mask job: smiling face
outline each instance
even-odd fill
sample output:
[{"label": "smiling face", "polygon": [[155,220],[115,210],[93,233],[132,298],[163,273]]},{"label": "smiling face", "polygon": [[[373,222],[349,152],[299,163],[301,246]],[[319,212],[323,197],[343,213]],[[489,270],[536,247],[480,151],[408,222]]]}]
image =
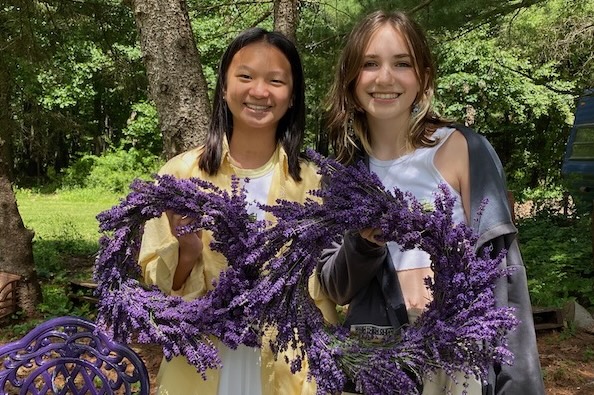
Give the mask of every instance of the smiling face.
[{"label": "smiling face", "polygon": [[383,24],[372,36],[365,50],[363,60],[355,88],[355,96],[361,108],[365,111],[368,121],[372,124],[379,121],[396,121],[400,125],[406,125],[410,117],[412,107],[420,90],[420,85],[418,81],[412,57],[402,34],[389,24]]},{"label": "smiling face", "polygon": [[239,50],[233,57],[226,75],[226,86],[224,98],[232,114],[234,132],[259,129],[276,133],[276,127],[290,106],[293,89],[291,66],[288,60],[279,49],[265,42],[257,42],[248,45]]}]

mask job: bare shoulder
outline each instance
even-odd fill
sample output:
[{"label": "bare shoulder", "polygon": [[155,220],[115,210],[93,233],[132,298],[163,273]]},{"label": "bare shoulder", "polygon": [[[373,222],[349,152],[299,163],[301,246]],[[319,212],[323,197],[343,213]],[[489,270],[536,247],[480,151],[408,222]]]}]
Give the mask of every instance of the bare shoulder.
[{"label": "bare shoulder", "polygon": [[434,161],[435,166],[445,180],[456,190],[463,195],[468,184],[469,163],[468,144],[463,134],[456,129],[439,148],[435,156]]},{"label": "bare shoulder", "polygon": [[458,130],[454,130],[448,139],[444,142],[443,147],[446,150],[452,150],[455,154],[459,155],[463,153],[463,151],[468,151],[468,144],[466,139],[462,133]]},{"label": "bare shoulder", "polygon": [[463,134],[459,130],[455,130],[446,140],[439,149],[436,155],[436,161],[458,162],[460,161],[464,162],[468,162],[468,144],[466,139]]},{"label": "bare shoulder", "polygon": [[159,171],[159,174],[169,174],[181,178],[185,178],[198,176],[198,160],[203,151],[203,147],[198,147],[181,153],[168,160]]}]

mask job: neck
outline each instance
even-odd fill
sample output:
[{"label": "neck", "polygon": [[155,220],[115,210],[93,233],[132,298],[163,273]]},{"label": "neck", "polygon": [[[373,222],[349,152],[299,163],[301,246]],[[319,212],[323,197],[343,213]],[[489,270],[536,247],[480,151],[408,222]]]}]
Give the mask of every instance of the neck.
[{"label": "neck", "polygon": [[252,131],[249,133],[244,133],[234,130],[229,144],[230,154],[236,166],[246,169],[253,169],[258,168],[266,164],[276,150],[276,146],[275,133],[261,133],[258,131]]},{"label": "neck", "polygon": [[393,120],[388,121],[384,120],[370,119],[368,117],[368,122],[371,141],[372,156],[380,160],[388,160],[395,159],[408,153],[412,152],[413,149],[409,139],[409,119],[401,121]]}]

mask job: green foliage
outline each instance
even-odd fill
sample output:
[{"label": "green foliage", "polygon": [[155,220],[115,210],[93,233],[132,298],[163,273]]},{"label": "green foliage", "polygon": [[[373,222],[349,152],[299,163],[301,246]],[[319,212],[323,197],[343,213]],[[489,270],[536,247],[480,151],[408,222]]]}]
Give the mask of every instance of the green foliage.
[{"label": "green foliage", "polygon": [[532,205],[531,216],[545,217],[550,216],[555,217],[559,215],[560,209],[566,206],[568,212],[575,208],[569,206],[569,202],[565,202],[566,196],[565,189],[561,186],[555,186],[557,187],[547,188],[540,187],[534,188],[526,188],[518,193],[514,193],[514,196],[517,202],[530,202]]},{"label": "green foliage", "polygon": [[272,29],[273,23],[272,12],[273,2],[248,2],[242,3],[232,2],[222,3],[216,0],[189,0],[188,5],[192,27],[201,59],[202,68],[209,87],[212,92],[216,83],[216,77],[219,60],[230,41],[240,32],[248,27],[257,26]]},{"label": "green foliage", "polygon": [[11,114],[20,127],[14,139],[14,153],[17,178],[23,185],[32,177],[45,181],[50,174],[58,173],[75,159],[85,154],[96,154],[112,146],[118,146],[131,111],[131,104],[146,99],[146,80],[137,43],[133,18],[128,8],[116,2],[96,1],[65,2],[54,0],[31,2],[16,0],[14,6],[4,8],[9,22],[0,31],[0,56],[9,61],[8,71],[16,88],[8,92],[11,98]]},{"label": "green foliage", "polygon": [[132,113],[123,132],[123,138],[121,144],[122,147],[130,146],[140,150],[146,150],[154,155],[159,155],[162,151],[162,139],[161,132],[158,126],[158,115],[154,103],[143,101],[132,105]]},{"label": "green foliage", "polygon": [[41,106],[47,110],[60,109],[77,106],[78,102],[88,102],[96,95],[92,80],[97,72],[105,68],[109,69],[113,67],[108,57],[92,41],[66,47],[53,59],[54,63],[51,68],[41,71],[37,77],[42,93],[40,100]]},{"label": "green foliage", "polygon": [[42,287],[43,298],[43,302],[39,304],[38,309],[46,318],[69,315],[84,317],[93,317],[96,313],[95,307],[90,305],[89,303],[75,304],[70,297],[69,283],[51,282]]},{"label": "green foliage", "polygon": [[305,146],[315,148],[320,137],[324,134],[323,121],[326,94],[334,76],[335,68],[344,37],[355,20],[354,16],[358,13],[359,7],[351,2],[344,2],[332,5],[309,2],[302,5],[300,12],[300,22],[297,34],[298,38],[298,47],[303,60],[306,85],[307,124],[305,142]]},{"label": "green foliage", "polygon": [[[594,33],[591,22],[594,18],[594,3],[587,0],[549,0],[536,7],[531,7],[515,16],[510,22],[510,29],[500,36],[501,41],[516,48],[522,52],[522,56],[532,60],[534,64],[548,65],[555,70],[559,79],[575,81],[580,88],[575,93],[579,94],[584,87],[594,87],[594,67],[591,50],[594,45]],[[546,74],[533,76],[541,83],[545,85],[552,81],[546,79]]]},{"label": "green foliage", "polygon": [[103,190],[115,193],[124,193],[128,191],[128,187],[132,181],[137,178],[148,179],[151,175],[156,173],[163,163],[160,157],[143,150],[132,148],[128,150],[117,150],[109,152],[99,157],[92,155],[87,155],[78,160],[72,167],[66,169],[63,179],[63,186],[66,188],[80,187]]},{"label": "green foliage", "polygon": [[551,210],[543,210],[532,217],[523,219],[518,222],[519,236],[519,242],[527,272],[532,303],[541,306],[563,306],[568,299],[573,298],[586,307],[594,306],[594,289],[592,285],[594,278],[594,268],[592,252],[591,221],[590,217],[574,218],[565,217],[559,214],[553,215]]},{"label": "green foliage", "polygon": [[95,166],[97,161],[97,157],[92,155],[86,155],[75,161],[72,165],[63,171],[63,176],[61,180],[61,185],[67,188],[80,187],[86,185],[86,180],[92,170]]},{"label": "green foliage", "polygon": [[16,313],[11,316],[11,323],[5,327],[0,332],[0,341],[5,342],[9,342],[20,338],[26,334],[42,321],[41,319],[37,320],[23,320],[20,314]]},{"label": "green foliage", "polygon": [[48,285],[42,288],[43,298],[43,302],[38,307],[39,311],[45,315],[53,315],[60,316],[72,314],[72,302],[69,300],[68,295],[63,286],[57,285]]},{"label": "green foliage", "polygon": [[[543,185],[550,186],[560,181],[560,165],[573,108],[574,96],[569,92],[575,87],[571,82],[560,80],[553,69],[546,65],[535,65],[521,55],[519,50],[499,42],[497,34],[486,26],[464,36],[441,43],[438,48],[439,79],[437,93],[439,111],[445,116],[469,124],[487,136],[501,158],[509,178],[511,188],[516,190]],[[547,87],[533,79],[535,75],[545,76],[550,83]],[[558,93],[562,90],[569,93]]]},{"label": "green foliage", "polygon": [[567,340],[573,338],[576,334],[576,329],[577,329],[576,325],[574,321],[570,321],[567,325],[562,331],[559,336],[561,340]]}]

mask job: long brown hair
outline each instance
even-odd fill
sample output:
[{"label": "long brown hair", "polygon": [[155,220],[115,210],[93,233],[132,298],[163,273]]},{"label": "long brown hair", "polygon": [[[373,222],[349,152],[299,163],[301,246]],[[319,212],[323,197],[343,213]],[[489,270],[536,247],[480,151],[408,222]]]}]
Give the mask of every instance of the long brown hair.
[{"label": "long brown hair", "polygon": [[340,57],[334,80],[328,95],[326,121],[329,139],[337,159],[344,163],[351,163],[359,150],[363,149],[369,154],[371,150],[369,129],[365,114],[355,96],[355,88],[362,65],[365,51],[373,35],[385,24],[389,24],[403,35],[412,58],[417,79],[422,90],[415,100],[415,112],[411,107],[411,120],[408,143],[413,147],[432,146],[436,142],[429,137],[438,126],[447,122],[436,114],[431,106],[434,90],[436,70],[425,34],[421,27],[404,12],[388,12],[379,10],[367,15],[354,27],[348,36]]}]

